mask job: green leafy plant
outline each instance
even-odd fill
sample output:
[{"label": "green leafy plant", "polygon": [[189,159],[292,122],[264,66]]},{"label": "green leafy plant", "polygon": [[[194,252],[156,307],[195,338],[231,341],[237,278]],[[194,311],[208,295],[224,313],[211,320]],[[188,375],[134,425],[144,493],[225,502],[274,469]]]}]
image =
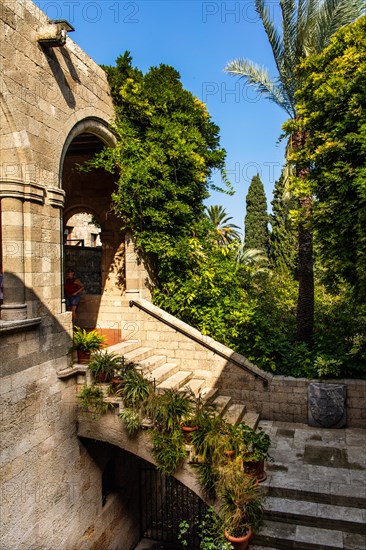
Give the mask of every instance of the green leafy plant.
[{"label": "green leafy plant", "polygon": [[153,445],[152,454],[157,463],[157,468],[163,473],[169,475],[173,474],[174,472],[186,457],[186,453],[182,431],[179,429],[174,429],[168,432],[162,432],[157,429],[149,430]]},{"label": "green leafy plant", "polygon": [[88,386],[84,385],[77,395],[82,410],[91,412],[94,419],[104,414],[109,410],[113,410],[113,404],[109,403],[104,400],[104,394],[101,388],[94,385]]},{"label": "green leafy plant", "polygon": [[255,430],[241,421],[236,427],[236,430],[243,443],[243,451],[241,455],[244,461],[254,462],[264,460],[271,460],[269,452],[271,441],[269,435],[265,433],[263,429],[259,427]]},{"label": "green leafy plant", "polygon": [[201,456],[203,460],[218,465],[224,457],[224,451],[233,450],[234,440],[232,427],[221,415],[208,413],[210,414],[203,414],[201,417],[200,429],[192,433],[192,443],[196,450],[197,454]]},{"label": "green leafy plant", "polygon": [[138,432],[140,428],[141,423],[140,422],[140,415],[138,411],[134,409],[128,408],[123,409],[118,417],[122,420],[125,427],[130,437],[134,437]]},{"label": "green leafy plant", "polygon": [[225,540],[224,533],[223,521],[215,511],[213,507],[210,507],[199,525],[200,550],[232,550],[232,545]]},{"label": "green leafy plant", "polygon": [[162,391],[161,393],[155,394],[148,405],[147,411],[156,425],[156,427],[164,433],[172,432],[180,428],[181,423],[183,419],[189,416],[192,410],[192,404],[189,392],[176,390],[170,388]]},{"label": "green leafy plant", "polygon": [[204,491],[209,498],[214,499],[216,496],[216,486],[218,479],[218,472],[213,465],[212,460],[206,459],[201,462],[199,461],[193,464],[193,468],[197,469],[199,481]]},{"label": "green leafy plant", "polygon": [[199,429],[191,433],[191,442],[195,449],[195,451],[198,456],[197,464],[194,465],[198,470],[199,479],[202,486],[207,495],[213,499],[216,495],[216,486],[218,479],[218,468],[221,463],[226,460],[225,451],[232,449],[229,433],[229,424],[225,421],[221,415],[208,413],[201,416]]},{"label": "green leafy plant", "polygon": [[153,387],[152,383],[143,376],[140,372],[133,369],[128,371],[125,376],[122,388],[116,392],[116,395],[122,396],[124,403],[127,408],[131,408],[138,409],[142,404],[149,396],[152,393]]},{"label": "green leafy plant", "polygon": [[341,366],[342,364],[342,360],[327,357],[323,355],[324,356],[317,356],[314,362],[314,366],[317,375],[320,379],[333,377],[336,378],[340,375]]},{"label": "green leafy plant", "polygon": [[189,427],[193,427],[200,426],[201,422],[204,422],[204,417],[207,415],[214,415],[216,408],[214,404],[209,401],[205,400],[200,391],[197,395],[190,389],[188,392],[191,402],[191,409],[189,413],[182,419],[182,425]]},{"label": "green leafy plant", "polygon": [[92,354],[89,363],[89,368],[90,372],[94,375],[95,379],[101,382],[110,382],[114,375],[120,367],[120,356],[114,353],[109,352],[106,350],[101,351],[97,351]]},{"label": "green leafy plant", "polygon": [[179,527],[178,540],[184,548],[188,547],[189,542],[188,541],[189,527],[190,529],[189,523],[185,520],[183,520],[179,523]]},{"label": "green leafy plant", "polygon": [[91,352],[99,350],[105,343],[105,337],[99,333],[95,330],[88,331],[79,327],[75,326],[73,334],[73,349]]}]

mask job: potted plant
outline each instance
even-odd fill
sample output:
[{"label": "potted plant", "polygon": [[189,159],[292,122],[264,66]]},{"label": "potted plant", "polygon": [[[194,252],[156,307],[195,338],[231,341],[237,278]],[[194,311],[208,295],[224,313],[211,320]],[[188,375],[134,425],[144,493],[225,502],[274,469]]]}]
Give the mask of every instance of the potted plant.
[{"label": "potted plant", "polygon": [[269,453],[271,442],[269,435],[264,432],[260,427],[255,430],[242,422],[236,427],[240,430],[245,448],[242,456],[245,468],[248,472],[255,476],[260,483],[268,477],[265,471],[265,461],[272,460],[272,459]]},{"label": "potted plant", "polygon": [[115,395],[122,396],[125,407],[132,408],[136,410],[141,407],[144,401],[146,401],[153,390],[153,386],[151,382],[142,375],[139,371],[132,369],[127,372],[124,377],[123,382],[119,390],[118,389]]},{"label": "potted plant", "polygon": [[263,494],[255,478],[245,472],[241,458],[237,457],[234,461],[231,461],[220,467],[217,492],[220,499],[220,515],[224,523],[224,531],[226,539],[230,541],[235,550],[245,550],[249,544],[249,540],[252,534],[259,526],[261,522],[263,514]]},{"label": "potted plant", "polygon": [[99,350],[93,353],[92,353],[88,364],[89,366],[89,371],[93,374],[95,381],[102,383],[105,382],[111,382],[115,374],[118,370],[120,366],[120,356],[114,353],[109,352],[106,350]]},{"label": "potted plant", "polygon": [[77,351],[78,359],[78,364],[88,364],[90,357],[91,353],[96,351],[102,348],[105,343],[105,337],[101,335],[95,330],[88,331],[79,327],[75,326],[73,334],[73,349]]},{"label": "potted plant", "polygon": [[218,478],[218,468],[226,459],[225,451],[231,448],[230,439],[228,433],[228,428],[229,424],[220,415],[209,412],[201,415],[199,429],[191,433],[191,442],[194,447],[196,455],[196,466],[202,487],[209,497],[214,498],[216,495],[216,485]]},{"label": "potted plant", "polygon": [[125,380],[126,374],[132,370],[134,370],[140,365],[132,361],[127,360],[123,355],[119,356],[118,367],[111,381],[110,393],[113,394],[117,391],[121,389],[123,385]]},{"label": "potted plant", "polygon": [[147,406],[147,412],[153,421],[156,427],[162,432],[171,432],[176,429],[180,429],[182,421],[190,415],[192,410],[192,404],[189,392],[187,391],[179,391],[171,388],[163,390],[161,393],[155,393]]},{"label": "potted plant", "polygon": [[116,396],[121,396],[125,407],[121,412],[119,416],[123,423],[128,433],[132,438],[136,435],[141,425],[141,417],[143,413],[144,404],[152,393],[153,389],[152,383],[148,380],[138,371],[133,368],[126,372],[122,383],[115,393]]},{"label": "potted plant", "polygon": [[120,412],[119,417],[122,421],[127,431],[129,436],[132,438],[137,434],[140,428],[141,424],[140,416],[139,411],[132,408],[125,408]]},{"label": "potted plant", "polygon": [[189,394],[192,406],[190,412],[182,419],[181,428],[184,433],[186,442],[191,444],[191,433],[199,429],[201,423],[204,422],[204,417],[207,415],[213,415],[215,411],[216,407],[211,403],[205,400],[200,391],[197,396],[190,390]]},{"label": "potted plant", "polygon": [[152,453],[157,463],[157,468],[165,474],[171,475],[186,457],[185,443],[183,433],[180,426],[183,418],[187,417],[191,413],[192,405],[189,392],[185,391],[180,391],[171,388],[163,390],[161,393],[152,393],[147,403],[145,411],[147,415],[151,418],[153,426],[149,431],[153,446]]}]

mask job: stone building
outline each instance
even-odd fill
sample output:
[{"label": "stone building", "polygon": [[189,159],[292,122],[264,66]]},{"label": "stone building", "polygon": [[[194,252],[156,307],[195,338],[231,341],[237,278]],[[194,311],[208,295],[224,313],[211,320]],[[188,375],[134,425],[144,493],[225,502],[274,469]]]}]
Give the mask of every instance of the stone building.
[{"label": "stone building", "polygon": [[[3,0],[0,7],[1,41],[1,156],[0,175],[1,241],[4,299],[1,308],[0,339],[2,438],[1,466],[2,492],[1,517],[1,548],[8,550],[22,548],[33,549],[122,548],[116,542],[122,523],[115,520],[124,515],[124,539],[128,549],[129,524],[125,504],[116,496],[114,505],[102,506],[101,472],[112,455],[108,445],[91,450],[76,437],[75,379],[61,381],[56,373],[69,365],[72,330],[70,314],[66,312],[63,294],[64,260],[64,225],[74,214],[89,213],[96,219],[101,229],[102,248],[100,258],[101,287],[99,293],[84,297],[83,315],[115,342],[125,338],[121,310],[126,291],[133,296],[149,295],[145,285],[146,275],[136,262],[131,237],[120,231],[120,224],[111,210],[111,195],[114,185],[113,178],[102,170],[80,175],[75,166],[106,144],[113,145],[114,138],[108,126],[114,115],[111,97],[104,71],[69,38],[64,23],[50,22],[45,14],[30,0]],[[127,480],[123,468],[117,473],[128,501],[128,485],[135,482],[131,466]],[[118,463],[129,462],[125,455]]]},{"label": "stone building", "polygon": [[[307,422],[307,381],[276,377],[262,372],[247,360],[150,304],[149,275],[135,252],[132,235],[120,230],[121,224],[111,209],[111,197],[115,184],[113,176],[101,170],[80,174],[76,166],[89,158],[105,144],[113,146],[115,138],[109,128],[115,112],[104,71],[70,39],[66,22],[53,22],[30,0],[2,0],[0,8],[1,42],[1,82],[0,247],[4,297],[1,307],[0,330],[1,422],[1,548],[5,550],[96,550],[133,548],[139,537],[139,456],[149,461],[149,454],[145,446],[120,439],[112,418],[107,421],[109,434],[100,426],[94,428],[78,420],[76,392],[80,373],[69,352],[72,341],[71,313],[65,311],[63,283],[66,260],[64,230],[72,216],[82,213],[91,214],[100,228],[101,245],[97,257],[71,256],[69,262],[95,266],[91,271],[100,273],[99,283],[89,280],[91,290],[83,296],[78,321],[82,326],[99,328],[112,344],[132,340],[145,355],[155,349],[198,384],[216,387],[264,418],[300,422]],[[361,427],[365,421],[363,404],[365,381],[347,381],[348,424]],[[184,471],[181,479],[199,493]]]}]

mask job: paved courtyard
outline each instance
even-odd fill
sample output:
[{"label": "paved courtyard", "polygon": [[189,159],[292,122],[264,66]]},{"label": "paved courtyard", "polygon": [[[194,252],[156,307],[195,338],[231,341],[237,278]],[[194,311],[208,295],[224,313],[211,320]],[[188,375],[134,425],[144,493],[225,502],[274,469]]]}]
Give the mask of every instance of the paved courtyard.
[{"label": "paved courtyard", "polygon": [[[264,484],[268,489],[266,508],[268,515],[259,540],[278,540],[278,548],[285,547],[288,540],[288,547],[301,548],[315,547],[336,549],[341,548],[352,550],[366,550],[366,429],[318,429],[301,424],[267,421],[261,421],[260,426],[270,435],[272,442],[271,451],[274,461],[267,466],[268,477]],[[254,546],[259,550],[262,546]]]}]

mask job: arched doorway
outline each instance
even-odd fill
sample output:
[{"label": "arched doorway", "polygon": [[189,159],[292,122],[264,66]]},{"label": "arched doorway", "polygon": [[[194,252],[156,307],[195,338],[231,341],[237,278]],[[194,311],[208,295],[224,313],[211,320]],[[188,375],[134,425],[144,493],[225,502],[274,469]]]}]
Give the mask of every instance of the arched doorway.
[{"label": "arched doorway", "polygon": [[[66,267],[74,267],[77,274],[82,277],[87,285],[78,310],[77,324],[86,328],[96,328],[106,335],[110,345],[122,340],[121,328],[121,315],[122,299],[125,288],[125,233],[120,230],[121,222],[114,214],[111,196],[116,187],[117,176],[102,169],[96,169],[86,172],[80,171],[80,166],[90,159],[106,145],[114,145],[113,136],[100,121],[86,120],[78,124],[70,133],[66,141],[62,156],[62,164],[60,173],[61,185],[65,193],[65,205],[63,215],[63,274]],[[83,237],[77,234],[73,220],[77,220],[79,225],[88,225],[87,215],[95,230],[90,231]],[[74,249],[69,251],[74,244]]]}]

